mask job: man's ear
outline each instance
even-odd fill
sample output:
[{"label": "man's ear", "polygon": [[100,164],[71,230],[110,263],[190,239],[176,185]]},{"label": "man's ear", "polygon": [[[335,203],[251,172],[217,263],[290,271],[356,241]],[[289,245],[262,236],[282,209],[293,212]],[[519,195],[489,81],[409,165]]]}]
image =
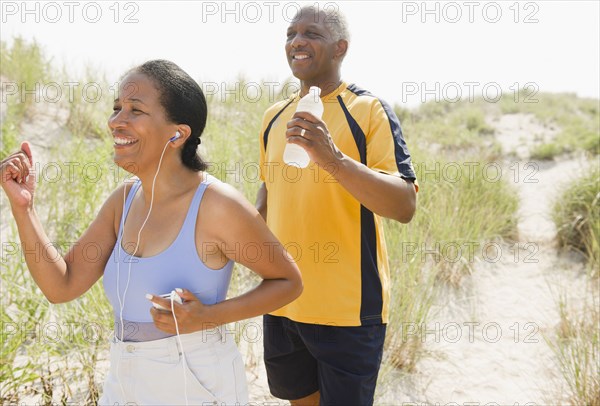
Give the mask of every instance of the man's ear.
[{"label": "man's ear", "polygon": [[341,60],[344,58],[347,52],[348,48],[348,41],[343,39],[339,39],[337,43],[337,49],[336,47],[335,57],[340,59]]}]

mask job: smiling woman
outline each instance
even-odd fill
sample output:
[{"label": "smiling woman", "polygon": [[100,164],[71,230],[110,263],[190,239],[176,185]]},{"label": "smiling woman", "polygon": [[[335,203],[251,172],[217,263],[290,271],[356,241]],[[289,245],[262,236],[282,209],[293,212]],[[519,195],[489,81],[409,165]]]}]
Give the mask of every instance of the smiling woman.
[{"label": "smiling woman", "polygon": [[[1,162],[0,182],[8,198],[24,247],[41,247],[43,253],[24,248],[26,261],[33,278],[47,298],[54,303],[67,302],[80,296],[101,278],[115,314],[115,333],[111,345],[111,366],[99,404],[134,402],[138,404],[198,404],[203,402],[246,403],[248,399],[243,362],[232,338],[221,336],[218,326],[273,311],[301,295],[302,284],[296,265],[267,227],[255,208],[236,190],[205,173],[205,165],[196,152],[206,121],[206,103],[200,87],[174,63],[156,59],[131,70],[123,78],[108,124],[114,138],[114,161],[133,175],[132,181],[118,187],[104,203],[97,216],[69,253],[62,257],[50,242],[38,218],[34,205],[35,179],[29,175],[34,162],[29,144],[23,141],[20,150]],[[243,264],[263,278],[256,288],[238,297],[225,300],[234,261]],[[243,255],[246,244],[256,247],[268,247],[269,255],[247,258]],[[81,248],[91,243],[100,247],[100,257],[90,262]],[[171,291],[170,299],[159,296]],[[153,307],[158,304],[168,311]]]}]

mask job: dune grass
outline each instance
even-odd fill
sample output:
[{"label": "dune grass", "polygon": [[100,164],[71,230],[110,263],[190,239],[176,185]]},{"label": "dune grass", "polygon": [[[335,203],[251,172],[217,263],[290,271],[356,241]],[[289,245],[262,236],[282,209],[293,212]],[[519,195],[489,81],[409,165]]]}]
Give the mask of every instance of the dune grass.
[{"label": "dune grass", "polygon": [[[576,310],[566,295],[561,296],[558,301],[560,321],[553,335],[546,338],[559,363],[562,376],[567,383],[569,403],[573,406],[579,405],[600,406],[600,332],[598,327],[600,323],[600,305],[597,285],[592,283],[588,288],[589,292],[582,305]],[[579,302],[583,298],[577,298]]]},{"label": "dune grass", "polygon": [[574,180],[570,186],[564,190],[554,203],[552,216],[557,228],[557,238],[559,246],[566,251],[574,250],[583,254],[587,263],[587,283],[585,296],[575,298],[571,297],[565,292],[557,299],[560,321],[553,335],[546,338],[559,363],[562,375],[567,384],[570,405],[600,406],[600,342],[599,338],[600,312],[599,287],[600,265],[600,169],[596,165],[586,175]]},{"label": "dune grass", "polygon": [[557,234],[559,245],[566,249],[572,249],[580,252],[587,258],[591,277],[597,279],[600,275],[599,269],[600,265],[600,168],[596,166],[591,168],[590,172],[580,179],[575,180],[563,193],[561,197],[555,203],[553,211],[553,219],[557,226]]},{"label": "dune grass", "polygon": [[[408,110],[396,107],[396,112],[402,123],[404,132],[412,134],[413,143],[419,146],[425,151],[439,151],[446,152],[472,150],[483,148],[496,154],[501,150],[493,138],[494,130],[486,121],[485,114],[485,105],[479,99],[471,103],[464,101],[455,103],[445,102],[427,102],[415,110]],[[491,158],[489,152],[485,158]]]}]

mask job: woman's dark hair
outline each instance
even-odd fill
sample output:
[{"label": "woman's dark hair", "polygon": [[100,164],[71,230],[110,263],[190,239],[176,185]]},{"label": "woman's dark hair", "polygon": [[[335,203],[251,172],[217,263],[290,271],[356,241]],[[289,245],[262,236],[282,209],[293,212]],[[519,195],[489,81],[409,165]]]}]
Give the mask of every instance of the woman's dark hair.
[{"label": "woman's dark hair", "polygon": [[200,143],[200,138],[206,125],[207,115],[207,103],[200,86],[184,71],[175,63],[165,60],[152,60],[130,70],[128,73],[140,73],[145,75],[153,81],[160,95],[159,101],[166,113],[167,118],[172,122],[178,124],[187,124],[191,129],[191,134],[183,146],[181,155],[183,164],[194,171],[202,171],[207,169],[207,165],[197,153],[197,148]]}]

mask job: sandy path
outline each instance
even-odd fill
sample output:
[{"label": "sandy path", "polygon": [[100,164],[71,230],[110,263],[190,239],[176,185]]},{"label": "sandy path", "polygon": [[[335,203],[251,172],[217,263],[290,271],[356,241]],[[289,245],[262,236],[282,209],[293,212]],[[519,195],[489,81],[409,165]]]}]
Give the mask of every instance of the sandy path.
[{"label": "sandy path", "polygon": [[431,353],[417,364],[417,374],[401,380],[398,390],[384,396],[383,403],[422,402],[445,404],[449,402],[483,404],[494,402],[498,404],[563,404],[565,390],[555,357],[544,339],[545,335],[551,336],[559,319],[557,299],[564,286],[569,286],[569,294],[584,294],[585,282],[580,261],[558,255],[553,245],[556,232],[551,216],[551,204],[571,178],[579,176],[586,166],[585,162],[574,159],[557,162],[536,162],[527,159],[532,134],[545,139],[553,137],[557,129],[545,129],[529,115],[504,115],[497,122],[491,123],[498,129],[496,135],[506,154],[516,154],[512,161],[503,163],[503,175],[510,182],[514,182],[520,200],[519,215],[519,244],[495,245],[488,252],[488,257],[476,266],[472,276],[466,276],[459,292],[448,288],[432,311],[433,316],[426,326],[427,331],[425,349]]}]

